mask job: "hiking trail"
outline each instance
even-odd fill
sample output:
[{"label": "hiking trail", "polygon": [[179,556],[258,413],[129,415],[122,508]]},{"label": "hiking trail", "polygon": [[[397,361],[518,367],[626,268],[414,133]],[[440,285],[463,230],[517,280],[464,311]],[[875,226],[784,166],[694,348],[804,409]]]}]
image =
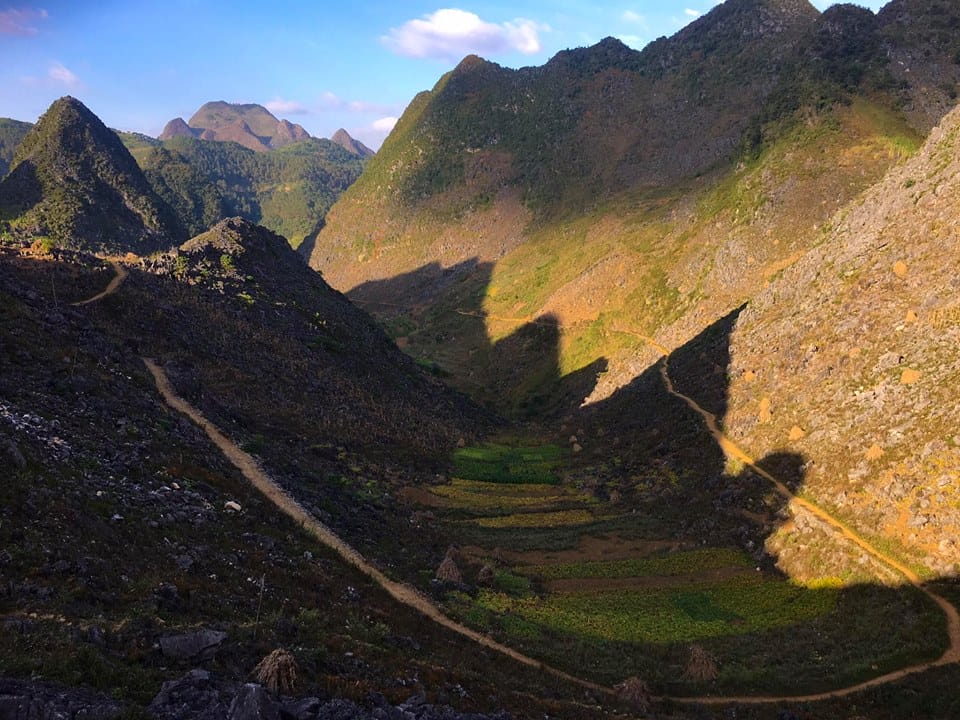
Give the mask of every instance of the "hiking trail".
[{"label": "hiking trail", "polygon": [[[552,667],[492,639],[450,618],[431,600],[411,586],[391,579],[310,513],[271,478],[251,455],[242,450],[196,408],[176,393],[164,371],[155,360],[143,357],[143,361],[165,403],[197,424],[240,473],[272,503],[320,542],[373,581],[397,601],[413,609],[439,625],[502,655],[588,690],[607,696],[616,695],[615,690]],[[870,555],[897,572],[939,606],[946,617],[949,646],[939,659],[903,668],[855,685],[823,692],[802,695],[738,696],[661,696],[652,698],[657,702],[668,701],[686,705],[763,704],[811,702],[841,698],[941,666],[960,662],[960,614],[952,603],[924,586],[915,572],[895,559],[880,551],[834,516],[813,503],[797,496],[781,481],[760,467],[753,459],[722,432],[715,416],[675,388],[669,374],[669,350],[652,338],[632,331],[617,330],[638,337],[661,353],[661,374],[667,391],[685,403],[702,417],[709,431],[725,454],[738,459],[772,484],[784,498],[805,508]],[[98,301],[116,292],[129,274],[117,260],[110,260],[116,274],[104,291],[74,305],[84,305]],[[486,319],[498,319],[490,316],[457,311],[461,314]]]}]

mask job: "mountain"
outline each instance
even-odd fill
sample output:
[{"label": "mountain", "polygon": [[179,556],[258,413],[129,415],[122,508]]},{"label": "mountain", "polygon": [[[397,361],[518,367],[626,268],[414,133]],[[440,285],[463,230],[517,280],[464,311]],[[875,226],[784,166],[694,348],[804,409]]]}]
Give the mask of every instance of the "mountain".
[{"label": "mountain", "polygon": [[[414,526],[394,496],[405,485],[436,477],[459,440],[472,441],[493,422],[488,414],[449,390],[398,350],[371,320],[307,268],[283,238],[240,219],[229,219],[177,249],[132,263],[116,294],[82,307],[70,305],[102,290],[114,273],[104,262],[83,254],[39,261],[0,247],[0,292],[4,340],[0,361],[0,462],[9,476],[0,491],[0,543],[4,580],[0,601],[6,629],[0,636],[0,674],[5,706],[17,712],[23,696],[73,698],[69,714],[82,713],[97,692],[114,692],[112,703],[140,717],[167,681],[185,680],[182,688],[159,699],[173,718],[217,710],[219,683],[240,681],[273,648],[295,643],[303,677],[296,688],[342,716],[369,717],[371,692],[386,692],[380,707],[409,701],[410,686],[389,686],[424,657],[445,667],[441,684],[467,683],[479,699],[431,688],[429,702],[456,703],[464,713],[555,707],[562,701],[577,709],[577,694],[561,688],[547,705],[524,694],[540,673],[521,666],[502,673],[468,643],[391,599],[366,577],[306,535],[252,488],[199,427],[165,405],[141,357],[153,358],[181,395],[244,448],[301,503],[391,575],[410,576],[433,565],[439,539],[431,526]],[[417,700],[417,717],[458,718],[459,714],[435,712]],[[91,635],[93,644],[61,629],[61,619]],[[342,655],[372,648],[384,644],[360,664]],[[88,687],[77,698],[54,683]],[[367,621],[348,622],[360,607]]]},{"label": "mountain", "polygon": [[136,162],[114,132],[110,130],[78,100],[65,96],[52,105],[18,146],[9,174],[0,183],[0,214],[14,237],[47,237],[60,247],[78,248],[113,253],[146,253],[175,243],[184,233],[173,212],[152,190]]},{"label": "mountain", "polygon": [[0,180],[6,175],[14,156],[17,147],[32,127],[32,124],[5,118],[0,118]]},{"label": "mountain", "polygon": [[182,118],[176,118],[168,123],[159,139],[164,140],[184,136],[224,142],[235,142],[254,151],[261,152],[278,148],[310,138],[309,134],[300,126],[277,118],[264,107],[256,104],[233,104],[222,101],[205,103],[186,123]]},{"label": "mountain", "polygon": [[168,122],[161,133],[157,138],[161,141],[169,140],[175,137],[197,137],[199,132],[190,127],[183,119],[178,117]]},{"label": "mountain", "polygon": [[147,148],[135,153],[147,178],[159,196],[175,209],[183,224],[193,234],[200,233],[223,218],[239,215],[284,235],[295,248],[313,235],[322,224],[327,211],[339,195],[356,180],[362,170],[361,158],[328,140],[310,138],[267,152],[256,152],[233,143],[216,142],[188,137],[175,137],[164,142],[161,147]]},{"label": "mountain", "polygon": [[[561,52],[543,67],[509,70],[472,56],[414,100],[360,179],[332,207],[310,257],[310,264],[392,327],[401,317],[412,318],[400,336],[411,353],[446,370],[458,387],[486,400],[564,392],[554,382],[604,358],[607,367],[594,398],[610,392],[634,376],[633,341],[618,330],[631,327],[677,346],[744,301],[809,248],[831,216],[918,147],[932,121],[920,108],[948,103],[960,66],[951,65],[954,36],[936,29],[957,21],[957,6],[917,0],[892,4],[877,16],[844,5],[820,15],[806,0],[729,0],[680,31],[637,52],[610,38],[592,47]],[[494,346],[526,321],[550,314],[562,328],[557,373],[519,372],[513,393],[491,389],[503,373]],[[942,70],[943,82],[909,81],[889,58],[909,51],[916,62],[909,77],[924,78]],[[927,55],[909,49],[923,42]]]},{"label": "mountain", "polygon": [[358,155],[362,158],[372,157],[376,152],[359,141],[351,137],[347,131],[342,128],[337,130],[331,138],[331,141],[352,153]]},{"label": "mountain", "polygon": [[[788,446],[806,458],[806,487],[810,497],[836,510],[854,527],[897,549],[912,565],[937,575],[960,574],[956,539],[960,530],[957,442],[952,420],[960,409],[953,389],[960,378],[960,366],[952,339],[957,333],[960,314],[950,289],[956,282],[953,270],[959,261],[955,221],[960,188],[960,109],[952,111],[931,134],[923,149],[832,220],[818,245],[756,296],[740,316],[730,338],[730,396],[726,427],[731,436],[758,453]],[[785,566],[808,569],[787,532],[775,539]]]}]

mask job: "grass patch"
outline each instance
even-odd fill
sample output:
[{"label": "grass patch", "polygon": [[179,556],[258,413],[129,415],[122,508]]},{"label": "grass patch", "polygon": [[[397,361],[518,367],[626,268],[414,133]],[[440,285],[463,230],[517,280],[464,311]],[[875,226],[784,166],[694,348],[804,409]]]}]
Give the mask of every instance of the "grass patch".
[{"label": "grass patch", "polygon": [[546,579],[605,578],[620,578],[654,576],[675,576],[732,567],[750,567],[752,563],[749,557],[739,551],[725,548],[708,548],[672,553],[658,557],[636,558],[614,561],[589,561],[538,565],[524,568],[524,572]]},{"label": "grass patch", "polygon": [[508,515],[480,518],[469,522],[485,528],[549,528],[561,526],[582,525],[588,524],[594,521],[595,517],[590,511],[583,509],[572,509],[549,512],[517,513]]},{"label": "grass patch", "polygon": [[516,447],[490,443],[481,446],[458,449],[454,454],[453,459],[456,475],[464,479],[488,482],[512,484],[557,484],[560,478],[554,473],[561,460],[562,454],[561,447],[554,445]]},{"label": "grass patch", "polygon": [[499,593],[483,590],[476,600],[481,607],[500,613],[511,613],[555,631],[602,640],[650,643],[686,643],[719,636],[748,634],[811,620],[830,613],[835,606],[838,592],[832,591],[811,592],[802,587],[783,580],[758,575],[741,577],[684,589],[645,589],[641,591],[621,590],[609,593],[581,593],[518,599]]},{"label": "grass patch", "polygon": [[431,493],[447,501],[458,510],[469,513],[500,514],[534,510],[549,511],[559,510],[574,503],[580,506],[597,502],[593,498],[567,491],[554,485],[538,484],[517,484],[511,485],[458,479],[454,479],[451,483],[430,488]]}]

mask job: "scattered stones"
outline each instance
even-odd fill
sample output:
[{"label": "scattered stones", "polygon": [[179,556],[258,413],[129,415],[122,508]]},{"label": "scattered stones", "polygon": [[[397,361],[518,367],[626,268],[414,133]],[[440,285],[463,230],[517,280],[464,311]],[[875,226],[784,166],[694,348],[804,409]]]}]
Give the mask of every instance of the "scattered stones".
[{"label": "scattered stones", "polygon": [[88,691],[64,687],[44,682],[0,678],[0,717],[4,720],[31,720],[69,718],[88,720],[112,720],[120,715],[122,708],[115,700]]},{"label": "scattered stones", "polygon": [[247,683],[242,686],[234,698],[228,713],[228,720],[280,720],[280,706],[262,685]]},{"label": "scattered stones", "polygon": [[231,500],[224,503],[224,507],[225,511],[230,512],[242,512],[242,506],[235,501]]},{"label": "scattered stones", "polygon": [[[254,683],[241,684],[220,679],[205,670],[193,670],[177,680],[166,682],[149,707],[148,712],[158,720],[280,720],[413,720],[511,720],[507,712],[491,715],[463,714],[445,706],[429,705],[422,694],[415,695],[399,706],[392,706],[381,696],[371,696],[373,710],[366,709],[347,699],[330,699],[325,701],[315,697],[295,699],[284,697],[275,698],[261,685]],[[113,716],[78,716],[97,719]]]},{"label": "scattered stones", "polygon": [[789,440],[793,442],[798,441],[806,437],[806,431],[798,425],[794,425],[789,432]]},{"label": "scattered stones", "polygon": [[905,262],[901,260],[896,262],[893,267],[893,272],[897,277],[902,279],[906,277],[908,273],[908,267]]}]

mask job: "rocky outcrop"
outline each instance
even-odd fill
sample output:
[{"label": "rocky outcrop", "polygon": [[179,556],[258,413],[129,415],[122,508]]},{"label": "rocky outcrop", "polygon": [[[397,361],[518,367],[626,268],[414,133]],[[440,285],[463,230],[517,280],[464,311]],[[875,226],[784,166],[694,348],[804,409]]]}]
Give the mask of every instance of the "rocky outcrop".
[{"label": "rocky outcrop", "polygon": [[177,137],[197,137],[199,133],[189,126],[183,118],[178,117],[168,122],[157,139],[164,141]]}]

